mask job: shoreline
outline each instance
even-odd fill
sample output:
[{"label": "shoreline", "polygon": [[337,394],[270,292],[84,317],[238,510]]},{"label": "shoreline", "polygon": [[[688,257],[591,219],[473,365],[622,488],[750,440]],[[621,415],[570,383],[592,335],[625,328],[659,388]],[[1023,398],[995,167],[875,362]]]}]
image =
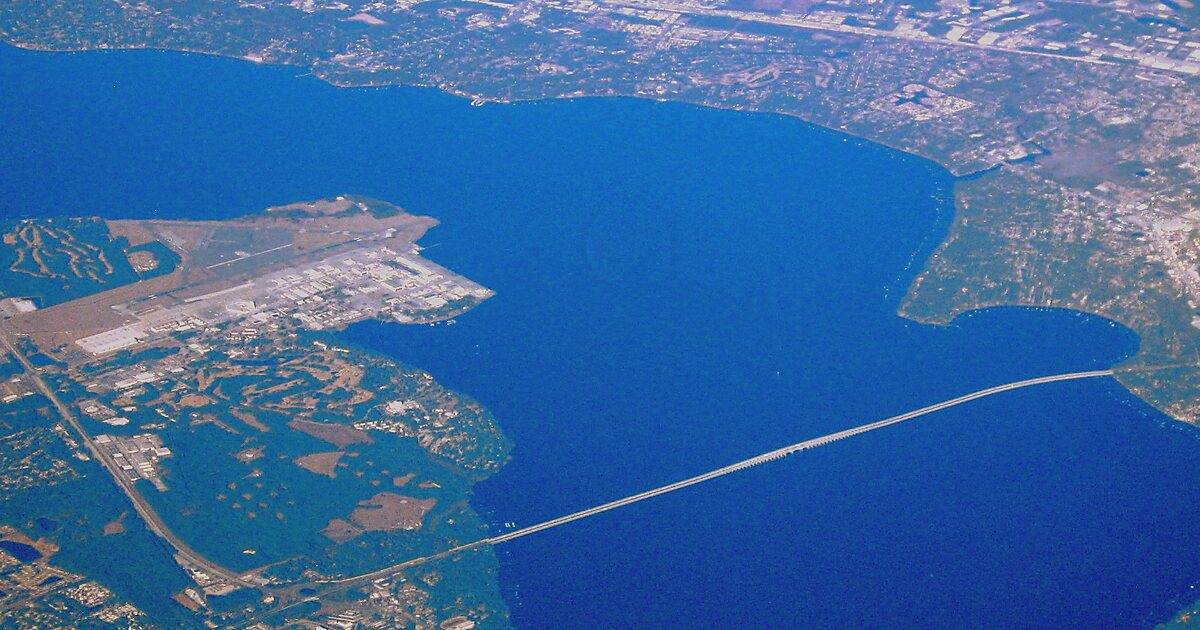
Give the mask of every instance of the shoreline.
[{"label": "shoreline", "polygon": [[[897,146],[855,134],[845,129],[822,125],[798,114],[772,110],[754,110],[741,107],[723,107],[717,104],[633,94],[585,94],[518,99],[492,97],[470,92],[448,84],[386,82],[378,83],[357,83],[338,80],[320,71],[317,63],[305,64],[282,60],[261,60],[219,52],[194,49],[153,46],[98,46],[90,48],[58,48],[39,46],[0,37],[0,43],[30,53],[90,53],[146,51],[179,54],[193,54],[263,66],[308,68],[307,75],[338,89],[375,89],[398,88],[431,90],[469,101],[473,107],[478,103],[493,103],[507,105],[550,103],[580,99],[631,99],[758,115],[771,115],[799,121],[815,130],[860,142],[873,144],[923,161],[949,174],[954,185],[951,189],[954,210],[946,233],[922,261],[920,270],[913,274],[896,309],[898,317],[923,325],[948,326],[960,317],[973,312],[1002,307],[1065,310],[1099,317],[1115,322],[1132,331],[1139,338],[1139,351],[1112,366],[1129,366],[1145,351],[1141,342],[1146,331],[1138,330],[1112,313],[1067,306],[1012,302],[988,302],[965,308],[956,308],[939,316],[924,316],[914,313],[909,307],[919,299],[913,296],[918,284],[930,271],[929,262],[937,258],[943,250],[959,236],[961,212],[958,202],[957,184],[1003,168],[1003,162],[973,169],[959,169]],[[1125,380],[1116,378],[1130,393],[1180,422],[1194,424],[1169,412],[1139,393]],[[915,266],[917,251],[911,264]]]}]

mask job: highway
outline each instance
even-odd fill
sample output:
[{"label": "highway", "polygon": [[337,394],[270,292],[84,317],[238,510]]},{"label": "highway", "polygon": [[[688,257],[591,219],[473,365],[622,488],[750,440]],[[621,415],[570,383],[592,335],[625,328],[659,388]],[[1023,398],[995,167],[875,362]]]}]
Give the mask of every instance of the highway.
[{"label": "highway", "polygon": [[90,434],[86,431],[70,408],[44,380],[40,372],[9,339],[6,331],[0,331],[0,344],[20,362],[26,374],[53,405],[61,417],[76,433],[91,455],[108,470],[117,486],[123,491],[149,529],[168,544],[178,556],[215,577],[225,579],[239,585],[254,588],[258,586],[242,579],[239,574],[213,562],[191,548],[171,531],[148,502],[126,477],[115,462],[101,449],[96,446]]},{"label": "highway", "polygon": [[[703,17],[722,17],[738,22],[753,22],[811,31],[847,34],[875,38],[896,39],[948,47],[969,48],[1016,55],[1050,58],[1062,61],[1107,66],[1135,65],[1121,64],[1091,56],[1068,55],[1049,51],[981,44],[974,42],[936,37],[920,30],[895,28],[888,30],[866,26],[823,21],[810,15],[781,12],[772,13],[713,8],[690,3],[667,0],[598,0],[603,5],[647,11],[656,11]],[[1195,74],[1171,68],[1171,72],[1191,75]],[[585,13],[588,9],[577,9],[576,12]],[[580,0],[576,3],[590,8]]]},{"label": "highway", "polygon": [[708,481],[794,454],[910,420],[986,397],[1014,390],[1064,381],[1113,376],[1114,370],[1108,369],[1062,374],[1028,379],[988,388],[881,420],[779,448],[736,463],[666,485],[520,529],[459,546],[434,555],[414,559],[365,574],[327,582],[330,587],[325,594],[369,581],[390,576],[407,568],[483,546],[500,544],[539,532]]},{"label": "highway", "polygon": [[[983,398],[1014,390],[1065,381],[1114,376],[1113,369],[1060,374],[1023,380],[988,388],[870,423],[782,447],[708,472],[526,527],[454,547],[439,553],[412,559],[374,571],[341,579],[318,582],[321,587],[313,596],[284,603],[247,621],[246,625],[270,615],[277,614],[298,605],[378,579],[390,577],[409,568],[478,548],[500,544],[682,489],[811,449],[880,429]],[[257,587],[234,572],[207,559],[174,535],[146,500],[101,448],[97,447],[76,416],[41,376],[39,370],[11,343],[6,334],[0,334],[0,342],[23,366],[27,374],[77,434],[92,455],[106,467],[150,530],[165,541],[181,558],[214,576],[251,588]]]},{"label": "highway", "polygon": [[[1061,53],[1047,49],[1034,50],[1029,47],[1016,48],[934,36],[922,30],[906,28],[887,29],[825,21],[815,16],[784,11],[774,12],[746,11],[711,7],[677,0],[597,0],[602,5],[646,11],[654,11],[702,17],[721,17],[737,22],[752,22],[811,31],[837,33],[874,38],[895,39],[940,46],[966,48],[1016,55],[1054,59],[1065,62],[1117,67],[1146,68],[1135,63],[1119,63],[1092,55],[1084,56]],[[565,5],[575,12],[585,14],[592,12],[594,5],[590,0],[571,0]],[[1159,68],[1158,70],[1195,77],[1194,64],[1179,64],[1186,67]],[[1049,42],[1038,42],[1043,46]]]},{"label": "highway", "polygon": [[1113,370],[1098,370],[1035,378],[989,388],[882,420],[790,445],[693,477],[551,520],[480,541],[481,544],[498,544],[571,522],[678,490],[794,454],[913,419],[945,409],[1004,392],[1039,385],[1070,380],[1111,376]]}]

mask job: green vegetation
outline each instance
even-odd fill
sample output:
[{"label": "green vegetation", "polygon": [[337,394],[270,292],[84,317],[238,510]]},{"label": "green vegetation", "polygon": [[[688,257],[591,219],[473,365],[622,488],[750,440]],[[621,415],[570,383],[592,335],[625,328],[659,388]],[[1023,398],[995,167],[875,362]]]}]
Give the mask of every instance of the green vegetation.
[{"label": "green vegetation", "polygon": [[[0,224],[0,232],[4,247],[0,248],[0,297],[28,298],[43,308],[148,278],[169,273],[181,262],[179,256],[157,241],[130,248],[125,237],[113,238],[105,222],[97,218],[66,218],[11,221]],[[128,255],[138,252],[157,260],[155,268],[139,272],[130,263]]]},{"label": "green vegetation", "polygon": [[[31,394],[35,379],[3,382],[9,406],[0,406],[0,509],[30,520],[64,548],[63,556],[81,576],[94,574],[164,627],[232,624],[319,590],[322,578],[360,575],[487,537],[488,528],[467,502],[474,481],[488,477],[506,461],[509,445],[489,412],[473,400],[440,386],[429,374],[340,341],[336,334],[307,332],[280,311],[275,318],[212,322],[98,357],[65,350],[74,347],[58,333],[13,335],[10,342],[39,369],[37,374],[71,412],[60,415],[45,398]],[[110,224],[97,219],[56,219],[0,223],[5,242],[0,296],[26,297],[45,307],[176,271],[182,258],[157,240],[130,248],[128,239],[146,240],[147,226]],[[495,582],[496,559],[489,548],[457,559],[445,570],[422,569],[393,582],[371,582],[351,595],[322,597],[332,607],[305,613],[324,616],[353,602],[394,625],[429,627],[455,615],[504,623],[507,614]],[[189,264],[217,264],[232,277],[257,265],[286,264],[295,253],[290,221],[271,217],[277,224],[251,230],[237,224],[204,224],[199,237],[182,228],[181,241],[209,243],[185,254]],[[408,216],[391,204],[356,198],[306,206],[375,229],[380,218]],[[102,297],[27,315],[19,302],[4,304],[17,323],[73,312],[76,322],[87,322]],[[151,522],[170,531],[165,545],[155,538],[113,485],[118,480],[152,507]],[[487,291],[476,288],[470,297],[453,300],[432,315],[449,317],[476,306]],[[260,589],[236,583],[226,571],[266,575],[272,582]],[[0,375],[16,376],[21,365],[0,356]],[[185,544],[202,557],[173,560],[170,553]],[[123,291],[121,296],[159,291],[155,282]],[[275,253],[239,263],[244,251]],[[413,236],[429,222],[422,218],[413,229]],[[62,496],[73,491],[83,503]],[[279,214],[301,211],[285,205]]]},{"label": "green vegetation", "polygon": [[127,257],[140,252],[145,252],[153,256],[157,265],[153,269],[137,272],[140,280],[144,280],[172,273],[182,261],[181,257],[164,244],[158,241],[152,241],[125,249]]}]

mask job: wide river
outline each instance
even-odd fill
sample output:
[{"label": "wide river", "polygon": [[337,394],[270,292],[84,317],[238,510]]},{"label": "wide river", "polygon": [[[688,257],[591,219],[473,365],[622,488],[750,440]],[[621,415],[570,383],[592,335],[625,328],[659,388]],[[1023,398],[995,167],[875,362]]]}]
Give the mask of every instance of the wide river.
[{"label": "wide river", "polygon": [[[451,326],[358,325],[344,335],[420,367],[491,407],[516,445],[512,464],[478,488],[472,503],[500,532],[508,522],[526,525],[681,478],[770,449],[1016,379],[1110,365],[1137,350],[1135,335],[1103,319],[1065,312],[998,309],[963,317],[947,328],[914,324],[895,315],[906,286],[950,224],[952,178],[931,163],[784,118],[623,99],[474,106],[427,89],[335,89],[292,69],[163,52],[48,54],[0,48],[0,211],[6,216],[101,214],[110,217],[227,217],[281,203],[351,192],[379,197],[443,221],[424,241],[428,256],[496,290],[499,295]],[[1192,586],[1200,574],[1200,433],[1167,420],[1106,378],[1020,390],[973,403],[504,545],[501,580],[518,628],[717,627],[1131,627],[1164,620],[1195,596]]]}]

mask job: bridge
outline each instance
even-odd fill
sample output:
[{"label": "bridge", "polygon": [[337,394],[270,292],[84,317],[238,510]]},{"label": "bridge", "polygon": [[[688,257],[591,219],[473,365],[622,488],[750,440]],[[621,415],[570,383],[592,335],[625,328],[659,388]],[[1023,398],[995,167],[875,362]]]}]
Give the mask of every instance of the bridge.
[{"label": "bridge", "polygon": [[[991,387],[881,420],[782,447],[702,474],[516,530],[450,548],[438,553],[412,559],[374,571],[341,579],[320,581],[312,586],[321,585],[313,595],[285,602],[238,625],[243,627],[298,605],[378,579],[390,577],[406,569],[481,547],[500,544],[682,489],[798,453],[1004,392],[1057,382],[1114,376],[1115,370],[1105,369],[1061,374],[1028,379]],[[113,471],[118,486],[127,496],[149,529],[165,541],[178,556],[213,575],[245,587],[261,587],[235,572],[213,562],[194,550],[172,532],[144,498],[115,468],[115,464],[98,448],[70,409],[42,377],[40,372],[8,338],[8,332],[0,323],[0,348],[15,356],[34,383],[55,407],[61,417],[80,437],[91,455]],[[1189,364],[1127,367],[1121,371],[1144,371],[1196,366]]]},{"label": "bridge", "polygon": [[1018,381],[985,389],[874,422],[789,445],[707,472],[656,488],[506,533],[458,546],[436,554],[415,559],[356,576],[324,582],[328,586],[321,594],[327,594],[373,580],[388,577],[408,568],[483,546],[495,545],[516,539],[675,491],[808,450],[910,420],[986,397],[1018,389],[1064,381],[1112,376],[1115,370],[1105,369],[1047,376]]},{"label": "bridge", "polygon": [[1070,380],[1102,377],[1114,375],[1112,370],[1098,370],[1034,378],[989,388],[892,417],[780,448],[730,465],[647,491],[504,534],[482,540],[473,546],[498,544],[594,515],[675,491],[794,454],[913,419],[945,409],[1004,392],[1038,385]]}]

